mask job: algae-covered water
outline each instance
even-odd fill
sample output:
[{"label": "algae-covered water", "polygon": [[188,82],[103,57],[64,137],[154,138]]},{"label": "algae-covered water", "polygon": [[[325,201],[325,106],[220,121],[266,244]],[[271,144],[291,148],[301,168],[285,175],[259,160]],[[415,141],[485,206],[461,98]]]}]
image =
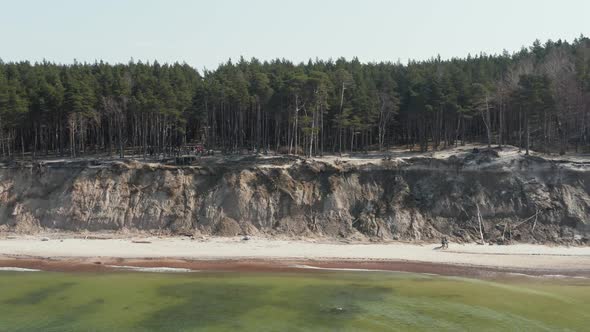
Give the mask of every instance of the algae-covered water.
[{"label": "algae-covered water", "polygon": [[589,281],[572,279],[556,281],[531,278],[508,281],[488,281],[414,274],[369,272],[270,273],[216,273],[202,272],[179,274],[137,273],[103,273],[99,274],[39,272],[0,272],[0,331],[382,331],[503,330],[523,331],[590,330],[590,285]]}]

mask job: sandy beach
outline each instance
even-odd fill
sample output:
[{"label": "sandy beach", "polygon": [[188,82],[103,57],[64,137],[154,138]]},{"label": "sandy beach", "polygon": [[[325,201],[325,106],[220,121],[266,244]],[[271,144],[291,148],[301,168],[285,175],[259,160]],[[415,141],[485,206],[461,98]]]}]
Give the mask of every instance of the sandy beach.
[{"label": "sandy beach", "polygon": [[520,272],[537,274],[590,275],[590,247],[557,247],[540,245],[520,244],[505,246],[495,246],[471,244],[451,244],[448,250],[440,250],[436,244],[382,243],[347,243],[323,240],[282,240],[255,238],[245,241],[238,237],[230,238],[212,238],[197,240],[182,237],[164,238],[160,237],[93,239],[59,237],[47,238],[32,236],[11,236],[0,239],[0,266],[14,266],[27,267],[44,265],[59,269],[59,263],[130,264],[140,266],[168,266],[204,269],[226,269],[251,267],[289,267],[310,268],[319,267],[384,269],[389,270],[404,270],[420,272],[434,272],[448,270],[452,267],[473,270]]}]

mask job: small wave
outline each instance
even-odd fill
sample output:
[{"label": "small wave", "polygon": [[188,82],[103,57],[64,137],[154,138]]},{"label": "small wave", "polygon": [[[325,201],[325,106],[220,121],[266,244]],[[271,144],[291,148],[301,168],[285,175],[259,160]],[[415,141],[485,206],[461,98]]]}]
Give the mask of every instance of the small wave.
[{"label": "small wave", "polygon": [[580,276],[572,276],[557,274],[547,274],[545,275],[541,275],[541,277],[552,278],[567,278],[584,279],[588,279],[588,277]]},{"label": "small wave", "polygon": [[547,278],[564,279],[568,278],[575,279],[590,279],[590,278],[583,276],[573,276],[557,274],[549,274],[535,275],[522,273],[510,272],[506,274],[517,276],[527,277],[534,278]]},{"label": "small wave", "polygon": [[420,272],[416,272],[396,270],[373,269],[359,268],[329,268],[321,267],[306,265],[291,265],[290,267],[294,268],[305,269],[323,270],[330,271],[337,271],[360,272],[381,272],[405,274],[410,274],[415,275],[417,274],[427,276],[440,276],[440,274],[432,273]]},{"label": "small wave", "polygon": [[350,268],[331,268],[319,267],[307,265],[292,265],[291,267],[295,268],[304,269],[328,270],[335,271],[343,271],[364,272],[398,272],[396,271],[377,269],[372,269]]},{"label": "small wave", "polygon": [[0,271],[4,271],[19,272],[37,272],[42,271],[38,269],[34,269],[15,267],[0,267]]},{"label": "small wave", "polygon": [[145,267],[129,266],[111,265],[107,265],[107,267],[109,267],[119,269],[135,271],[142,272],[146,272],[169,273],[181,273],[194,272],[198,272],[198,270],[195,270],[183,268],[161,267]]}]

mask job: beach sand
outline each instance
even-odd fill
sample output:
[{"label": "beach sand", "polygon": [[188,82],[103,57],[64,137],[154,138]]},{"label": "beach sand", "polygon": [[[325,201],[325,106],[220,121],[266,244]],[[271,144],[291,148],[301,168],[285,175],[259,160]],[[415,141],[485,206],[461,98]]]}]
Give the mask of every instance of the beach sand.
[{"label": "beach sand", "polygon": [[13,236],[0,238],[0,266],[6,267],[37,268],[51,270],[93,270],[116,266],[167,267],[201,270],[254,270],[316,268],[398,270],[402,271],[436,273],[459,275],[497,271],[542,275],[590,276],[590,247],[565,247],[525,244],[505,245],[450,244],[449,250],[440,250],[437,244],[339,242],[332,240],[285,240],[254,238],[244,242],[240,237],[224,238],[191,239],[187,237],[148,237],[91,239],[61,236],[47,237],[44,242],[42,236]]}]

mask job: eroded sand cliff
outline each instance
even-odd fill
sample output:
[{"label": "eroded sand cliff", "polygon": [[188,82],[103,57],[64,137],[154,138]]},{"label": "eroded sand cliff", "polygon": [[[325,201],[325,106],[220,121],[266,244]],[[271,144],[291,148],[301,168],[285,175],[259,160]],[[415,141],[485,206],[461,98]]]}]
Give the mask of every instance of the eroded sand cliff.
[{"label": "eroded sand cliff", "polygon": [[262,160],[256,159],[213,163],[204,159],[199,166],[183,167],[164,166],[133,161],[108,163],[64,162],[5,166],[0,169],[0,231],[31,232],[42,229],[79,230],[142,230],[175,233],[198,233],[229,236],[240,234],[254,234],[437,241],[443,234],[457,241],[477,241],[481,238],[478,215],[479,208],[485,242],[546,242],[587,244],[590,236],[590,164],[582,161],[560,161],[516,154],[503,156],[494,151],[467,151],[442,157],[419,156],[358,162],[307,160],[283,157]]}]

